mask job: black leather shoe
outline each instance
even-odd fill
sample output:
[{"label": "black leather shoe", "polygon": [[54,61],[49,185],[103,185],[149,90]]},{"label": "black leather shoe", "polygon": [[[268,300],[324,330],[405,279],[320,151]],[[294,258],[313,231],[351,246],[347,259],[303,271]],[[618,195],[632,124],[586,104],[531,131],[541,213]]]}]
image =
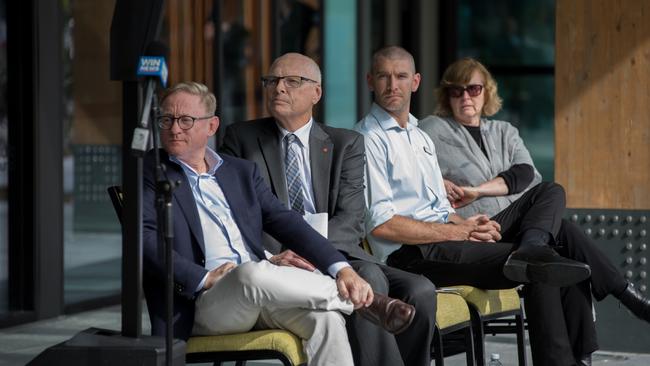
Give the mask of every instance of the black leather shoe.
[{"label": "black leather shoe", "polygon": [[398,334],[407,329],[412,322],[416,311],[413,306],[399,300],[381,294],[375,293],[373,301],[370,306],[361,308],[356,310],[360,315],[391,333]]},{"label": "black leather shoe", "polygon": [[616,296],[624,306],[628,308],[634,315],[647,322],[650,322],[650,299],[645,298],[640,292],[636,290],[632,284],[628,284],[627,288],[623,291],[620,295]]},{"label": "black leather shoe", "polygon": [[592,366],[592,358],[590,353],[589,354],[585,354],[580,360],[579,359],[578,366]]},{"label": "black leather shoe", "polygon": [[589,265],[563,257],[558,254],[551,248],[547,246],[526,246],[511,253],[504,265],[503,272],[506,278],[516,282],[523,283],[531,282],[544,284],[561,287],[571,285],[582,281],[590,277],[591,272]]}]

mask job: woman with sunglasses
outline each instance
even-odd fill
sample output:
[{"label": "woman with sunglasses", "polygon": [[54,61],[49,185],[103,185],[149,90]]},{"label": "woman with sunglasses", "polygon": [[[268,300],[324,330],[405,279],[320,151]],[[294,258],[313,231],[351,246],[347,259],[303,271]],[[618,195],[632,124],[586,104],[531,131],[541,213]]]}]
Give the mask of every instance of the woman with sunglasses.
[{"label": "woman with sunglasses", "polygon": [[[501,100],[498,96],[496,82],[485,67],[479,61],[469,58],[464,58],[450,65],[444,73],[440,86],[436,91],[437,101],[436,115],[427,117],[419,122],[419,127],[429,135],[434,143],[448,198],[458,213],[465,218],[480,213],[491,217],[506,208],[524,192],[541,181],[541,176],[535,168],[530,155],[518,133],[517,129],[509,123],[486,118],[497,113],[501,107]],[[601,287],[603,281],[596,283],[594,271],[611,273],[617,288],[626,282],[606,256],[599,254],[599,260],[590,262],[592,273],[591,279],[560,289],[566,327],[566,338],[555,340],[560,343],[569,343],[577,365],[591,365],[591,353],[598,348],[596,332],[591,312],[591,291],[599,301],[610,293],[617,298],[640,319],[650,322],[650,301],[629,284],[622,291],[612,292],[593,290]],[[590,241],[579,228],[563,219],[558,240]],[[541,356],[532,351],[534,361]],[[594,253],[599,251],[593,246]],[[540,292],[539,296],[547,296]]]},{"label": "woman with sunglasses", "polygon": [[480,213],[492,216],[509,206],[514,201],[525,191],[541,181],[541,176],[534,166],[530,155],[519,135],[518,130],[508,122],[487,119],[500,110],[502,102],[498,95],[496,82],[486,68],[477,59],[465,58],[452,63],[444,72],[440,86],[436,91],[437,106],[435,116],[430,116],[420,121],[418,126],[433,139],[449,200],[460,215],[467,217]]}]

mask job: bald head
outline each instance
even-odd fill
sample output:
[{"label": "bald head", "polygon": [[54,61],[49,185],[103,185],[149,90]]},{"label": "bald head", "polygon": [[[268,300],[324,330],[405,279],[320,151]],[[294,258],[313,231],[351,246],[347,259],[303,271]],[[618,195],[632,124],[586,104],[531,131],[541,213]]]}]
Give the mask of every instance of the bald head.
[{"label": "bald head", "polygon": [[378,50],[373,54],[372,61],[372,67],[370,71],[372,75],[376,72],[377,66],[382,59],[393,60],[405,60],[410,64],[412,73],[415,73],[415,64],[413,56],[407,51],[403,48],[398,46],[388,46]]},{"label": "bald head", "polygon": [[279,70],[295,70],[291,75],[303,76],[318,82],[320,85],[321,81],[321,72],[319,67],[314,60],[304,55],[297,53],[286,53],[275,60],[270,67],[269,72],[272,75],[279,75],[275,72]]},{"label": "bald head", "polygon": [[[311,120],[313,108],[318,102],[322,96],[321,83],[321,74],[318,65],[309,57],[296,53],[288,53],[276,59],[272,64],[266,78],[274,80],[274,83],[266,83],[264,90],[266,99],[267,110],[275,119],[280,126],[289,131],[295,131],[305,125]],[[288,84],[287,80],[293,81]]]}]

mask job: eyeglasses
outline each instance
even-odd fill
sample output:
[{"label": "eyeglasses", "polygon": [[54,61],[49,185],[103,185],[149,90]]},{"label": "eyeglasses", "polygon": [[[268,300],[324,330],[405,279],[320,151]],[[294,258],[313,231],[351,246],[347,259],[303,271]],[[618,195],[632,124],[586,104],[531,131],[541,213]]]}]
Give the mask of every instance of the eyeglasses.
[{"label": "eyeglasses", "polygon": [[178,122],[179,127],[183,130],[188,130],[192,128],[196,120],[202,120],[211,118],[214,116],[196,117],[184,115],[177,117],[170,115],[163,115],[158,117],[157,121],[159,128],[166,130],[171,129],[175,121],[179,121]]},{"label": "eyeglasses", "polygon": [[464,87],[463,86],[453,85],[448,86],[447,88],[451,97],[455,98],[459,98],[463,96],[463,95],[466,90],[470,97],[475,97],[481,94],[483,89],[483,85],[477,84],[471,84]]},{"label": "eyeglasses", "polygon": [[297,88],[301,86],[304,82],[319,83],[316,81],[305,77],[299,76],[263,76],[261,79],[264,88],[273,88],[277,86],[280,80],[284,80],[285,85],[289,88]]}]

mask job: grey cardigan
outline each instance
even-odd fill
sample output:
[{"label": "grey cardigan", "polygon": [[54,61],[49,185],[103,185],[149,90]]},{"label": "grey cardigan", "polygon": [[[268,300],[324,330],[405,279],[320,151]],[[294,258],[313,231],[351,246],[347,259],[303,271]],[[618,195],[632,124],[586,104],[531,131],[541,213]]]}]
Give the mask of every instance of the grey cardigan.
[{"label": "grey cardigan", "polygon": [[[419,127],[429,135],[434,142],[441,171],[444,178],[462,186],[477,186],[496,177],[500,173],[507,170],[515,164],[530,164],[535,170],[535,175],[533,180],[526,190],[540,182],[542,178],[540,174],[534,166],[531,156],[520,137],[517,129],[508,122],[492,120],[482,118],[480,122],[480,130],[489,160],[485,156],[468,131],[452,118],[443,118],[436,116],[430,116],[418,122]],[[522,193],[496,197],[483,197],[464,207],[455,210],[462,216],[466,217],[479,213],[483,213],[492,216],[504,209],[521,196]]]}]

